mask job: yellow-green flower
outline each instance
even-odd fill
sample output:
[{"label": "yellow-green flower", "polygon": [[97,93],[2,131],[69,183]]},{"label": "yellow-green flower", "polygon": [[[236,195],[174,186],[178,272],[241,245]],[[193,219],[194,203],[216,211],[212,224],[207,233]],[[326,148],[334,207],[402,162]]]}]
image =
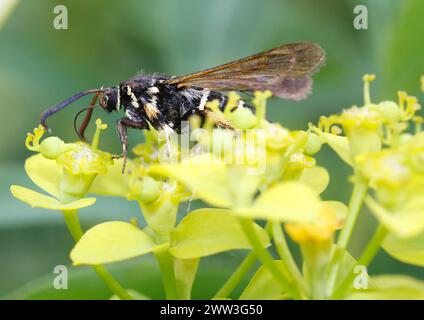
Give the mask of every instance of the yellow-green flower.
[{"label": "yellow-green flower", "polygon": [[[353,160],[358,155],[362,153],[379,151],[383,144],[390,145],[398,144],[403,132],[408,128],[408,121],[414,119],[416,113],[420,108],[416,98],[409,96],[403,91],[398,92],[399,100],[397,103],[392,101],[383,101],[377,104],[371,102],[369,87],[370,82],[375,79],[375,75],[364,75],[364,105],[360,107],[356,106],[346,109],[339,115],[332,115],[328,117],[321,117],[319,122],[318,127],[310,126],[313,132],[319,135],[323,142],[328,143],[341,158],[350,165],[353,165]],[[345,136],[339,135],[343,132]]]},{"label": "yellow-green flower", "polygon": [[377,152],[362,154],[358,156],[356,161],[361,174],[370,181],[370,186],[374,190],[377,201],[370,197],[366,200],[372,211],[388,229],[400,236],[407,237],[412,236],[424,231],[424,203],[423,199],[424,189],[424,172],[422,168],[424,161],[424,133],[419,133],[411,137],[406,143],[395,148],[387,149]]},{"label": "yellow-green flower", "polygon": [[356,106],[346,109],[339,115],[333,115],[327,118],[321,117],[319,126],[328,129],[334,125],[341,125],[345,134],[349,141],[350,145],[350,153],[353,157],[361,152],[376,151],[380,149],[382,144],[380,134],[381,127],[384,121],[384,119],[376,109],[376,104],[371,103],[369,95],[369,84],[375,77],[371,75],[366,75],[363,77],[364,83],[364,106],[360,107]]},{"label": "yellow-green flower", "polygon": [[309,223],[290,223],[286,224],[286,228],[287,232],[294,241],[300,244],[319,243],[327,242],[332,240],[335,231],[341,228],[347,208],[342,204],[338,202],[331,202],[333,201],[326,202],[324,201],[316,219]]},{"label": "yellow-green flower", "polygon": [[145,138],[145,142],[137,145],[132,149],[133,153],[138,157],[134,159],[139,161],[141,165],[147,165],[153,163],[157,163],[159,159],[159,150],[160,146],[159,142],[158,133],[159,132],[150,127],[151,130],[145,130],[143,131]]},{"label": "yellow-green flower", "polygon": [[108,168],[114,164],[110,154],[97,150],[99,139],[100,130],[106,129],[106,125],[102,124],[100,120],[96,120],[97,131],[94,137],[92,146],[82,142],[72,143],[65,143],[57,137],[50,137],[40,141],[44,133],[44,128],[40,126],[34,129],[34,133],[27,136],[25,143],[28,149],[40,153],[27,159],[25,166],[27,173],[33,182],[53,197],[47,196],[23,187],[15,186],[11,187],[12,194],[19,199],[32,205],[54,210],[68,210],[82,208],[95,203],[95,198],[90,198],[82,199],[88,192],[95,178],[99,174],[104,175],[108,172]]},{"label": "yellow-green flower", "polygon": [[362,174],[370,180],[371,185],[377,188],[381,187],[394,188],[398,188],[404,186],[404,184],[408,182],[411,176],[411,171],[406,162],[405,154],[395,152],[392,150],[387,149],[381,151],[361,154],[357,158],[357,162]]},{"label": "yellow-green flower", "polygon": [[60,165],[68,172],[72,175],[106,174],[108,171],[108,166],[112,166],[113,162],[110,154],[94,149],[85,143],[81,142],[76,142],[78,143],[74,143],[71,150],[64,152],[57,156],[56,161]]}]

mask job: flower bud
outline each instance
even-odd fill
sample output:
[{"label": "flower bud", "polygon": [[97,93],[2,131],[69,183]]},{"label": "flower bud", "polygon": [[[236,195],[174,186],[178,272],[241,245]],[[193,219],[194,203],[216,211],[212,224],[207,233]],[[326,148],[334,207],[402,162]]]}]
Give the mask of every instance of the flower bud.
[{"label": "flower bud", "polygon": [[377,107],[377,109],[381,114],[383,118],[393,122],[398,121],[400,120],[402,115],[401,111],[399,107],[395,102],[391,101],[384,101],[380,103],[379,103]]},{"label": "flower bud", "polygon": [[307,141],[304,147],[305,153],[308,155],[312,155],[318,152],[321,148],[322,143],[320,138],[317,134],[313,133],[309,133],[307,139]]},{"label": "flower bud", "polygon": [[63,153],[65,144],[62,140],[57,137],[48,137],[41,142],[39,152],[46,158],[51,160],[56,159],[59,155]]},{"label": "flower bud", "polygon": [[295,141],[290,134],[290,131],[277,124],[271,124],[265,129],[266,131],[266,141],[267,147],[273,150],[281,150],[287,147],[287,146]]},{"label": "flower bud", "polygon": [[138,185],[140,193],[140,200],[147,204],[152,202],[156,200],[159,197],[160,193],[160,183],[152,178],[148,176],[147,176],[143,178],[143,179]]},{"label": "flower bud", "polygon": [[240,129],[244,130],[249,129],[255,126],[256,122],[256,117],[252,112],[250,109],[244,107],[240,107],[235,110],[228,116],[231,123],[234,127]]}]

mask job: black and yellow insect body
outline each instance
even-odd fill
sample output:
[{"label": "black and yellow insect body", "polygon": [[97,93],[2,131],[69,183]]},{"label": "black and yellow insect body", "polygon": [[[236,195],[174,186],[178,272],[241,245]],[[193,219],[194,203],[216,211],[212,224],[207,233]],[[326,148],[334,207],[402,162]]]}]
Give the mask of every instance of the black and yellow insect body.
[{"label": "black and yellow insect body", "polygon": [[[194,113],[204,117],[207,112],[207,101],[218,100],[222,109],[226,105],[227,99],[225,92],[229,91],[252,92],[258,90],[269,90],[276,96],[286,99],[300,100],[306,97],[310,92],[312,85],[311,75],[321,66],[325,59],[325,54],[322,48],[316,44],[310,43],[294,43],[280,46],[273,49],[213,68],[183,76],[170,76],[158,74],[142,74],[121,83],[117,86],[83,91],[44,112],[41,116],[41,124],[47,128],[46,122],[47,118],[83,96],[90,94],[95,94],[85,119],[78,132],[81,139],[84,139],[84,132],[92,114],[92,110],[98,97],[99,106],[108,112],[117,111],[123,111],[125,116],[117,121],[117,128],[122,147],[122,154],[125,158],[127,154],[127,128],[142,129],[149,129],[151,125],[154,129],[180,133],[182,121],[186,120]],[[250,107],[241,100],[238,107]]]}]

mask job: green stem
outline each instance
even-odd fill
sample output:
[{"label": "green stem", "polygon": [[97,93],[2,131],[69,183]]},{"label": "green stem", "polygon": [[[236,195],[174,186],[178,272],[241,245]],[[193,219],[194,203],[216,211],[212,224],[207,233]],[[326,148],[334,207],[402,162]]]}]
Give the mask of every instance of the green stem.
[{"label": "green stem", "polygon": [[308,280],[309,285],[310,289],[310,297],[315,300],[317,299],[321,300],[326,298],[326,271],[328,264],[330,256],[331,248],[331,241],[326,241],[328,242],[302,244],[301,248],[304,264],[304,270],[305,276]]},{"label": "green stem", "polygon": [[240,282],[247,274],[256,262],[256,254],[252,251],[246,256],[236,270],[219,290],[215,295],[213,299],[222,299],[226,298],[230,295]]},{"label": "green stem", "polygon": [[[388,232],[386,228],[381,225],[379,225],[373,236],[369,242],[358,260],[358,265],[367,266],[370,264],[377,254],[380,248],[381,244],[385,238]],[[353,281],[355,277],[354,268],[348,274],[348,276],[344,279],[340,285],[335,291],[332,297],[334,299],[340,299]]]},{"label": "green stem", "polygon": [[285,266],[288,272],[288,274],[292,276],[294,282],[297,286],[297,290],[299,291],[302,296],[306,296],[308,291],[306,284],[298,267],[295,261],[287,244],[285,236],[280,223],[272,222],[271,225],[272,232],[275,245],[282,262]]},{"label": "green stem", "polygon": [[368,186],[367,182],[359,175],[355,173],[355,180],[353,190],[349,204],[348,212],[346,220],[344,225],[340,233],[333,256],[329,265],[329,273],[328,292],[331,294],[334,290],[335,283],[337,275],[339,271],[340,265],[340,261],[343,256],[343,254],[347,247],[362,206],[365,197],[367,192]]},{"label": "green stem", "polygon": [[76,210],[64,210],[63,213],[64,218],[69,231],[76,243],[77,242],[78,242],[81,237],[82,237],[83,233],[78,217],[78,211]]},{"label": "green stem", "polygon": [[368,266],[375,257],[379,250],[382,242],[385,238],[388,232],[386,228],[380,224],[377,228],[373,236],[365,249],[358,260],[358,263],[361,265]]},{"label": "green stem", "polygon": [[[217,293],[215,294],[214,299],[220,299],[227,298],[233,291],[239,283],[246,275],[253,266],[257,258],[253,251],[246,256],[236,270],[230,277]],[[270,222],[266,222],[265,230],[271,240],[273,236],[271,231],[271,227]]]},{"label": "green stem", "polygon": [[184,259],[179,259],[174,257],[174,271],[177,290],[178,298],[182,300],[191,300],[192,289],[198,268],[200,258]]},{"label": "green stem", "polygon": [[345,223],[340,233],[337,243],[338,248],[346,249],[351,236],[359,214],[362,205],[367,192],[368,186],[367,182],[362,179],[359,175],[355,175],[355,181],[353,190],[351,198],[349,204],[349,208],[347,218]]},{"label": "green stem", "polygon": [[93,268],[97,274],[103,281],[113,293],[117,295],[121,300],[132,300],[134,299],[110,273],[107,270],[104,266],[100,265],[96,266],[93,266]]},{"label": "green stem", "polygon": [[155,253],[154,254],[159,264],[162,276],[164,288],[165,289],[166,299],[170,300],[174,300],[178,299],[177,287],[176,283],[174,267],[174,263],[172,255],[169,254],[168,249],[162,250]]},{"label": "green stem", "polygon": [[[95,271],[113,293],[117,295],[120,299],[125,300],[132,300],[133,298],[121,285],[102,265],[94,266],[93,267]],[[83,234],[83,233],[78,217],[78,210],[64,210],[63,215],[67,226],[75,242],[79,241]]]},{"label": "green stem", "polygon": [[251,219],[241,218],[240,221],[242,227],[255,253],[258,258],[262,263],[275,278],[285,291],[286,291],[295,299],[301,299],[303,298],[295,288],[291,284],[284,273],[277,267],[271,254],[263,247],[254,227],[254,223]]}]

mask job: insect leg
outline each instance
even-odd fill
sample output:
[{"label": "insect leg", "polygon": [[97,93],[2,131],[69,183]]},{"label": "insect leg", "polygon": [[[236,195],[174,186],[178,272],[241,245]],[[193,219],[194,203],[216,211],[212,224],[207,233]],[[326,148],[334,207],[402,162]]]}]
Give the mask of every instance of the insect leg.
[{"label": "insect leg", "polygon": [[221,128],[226,129],[234,130],[234,128],[229,121],[224,118],[217,113],[209,109],[205,108],[204,110],[200,111],[200,113],[203,117],[207,118],[208,117],[214,122],[216,126]]},{"label": "insect leg", "polygon": [[116,121],[118,135],[121,143],[122,149],[122,153],[120,157],[123,157],[124,161],[122,172],[123,174],[125,171],[127,156],[128,142],[128,138],[127,129],[128,127],[136,129],[147,129],[149,128],[147,123],[143,121],[138,122],[127,118],[122,118]]}]

